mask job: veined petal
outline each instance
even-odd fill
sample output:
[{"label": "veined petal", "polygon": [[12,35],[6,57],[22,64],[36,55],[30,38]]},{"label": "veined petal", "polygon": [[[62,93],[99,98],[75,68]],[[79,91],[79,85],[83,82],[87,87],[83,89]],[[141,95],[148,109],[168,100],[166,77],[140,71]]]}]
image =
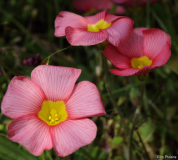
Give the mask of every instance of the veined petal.
[{"label": "veined petal", "polygon": [[66,35],[65,34],[65,29],[68,25],[69,26],[76,28],[82,28],[87,30],[87,24],[88,26],[86,19],[81,16],[70,12],[65,11],[61,11],[63,12],[60,12],[58,16],[56,17],[55,22],[55,31],[54,35],[58,37]]},{"label": "veined petal", "polygon": [[151,71],[151,67],[150,66],[146,66],[141,69],[129,68],[121,70],[119,69],[110,69],[109,71],[114,74],[116,75],[123,76],[130,76],[135,75],[146,74],[150,72]]},{"label": "veined petal", "polygon": [[107,10],[105,10],[103,11],[91,16],[86,16],[85,18],[88,22],[90,24],[94,24],[101,20],[102,18],[104,21],[106,13]]},{"label": "veined petal", "polygon": [[125,18],[121,18],[117,20],[113,23],[112,22],[111,26],[106,29],[102,29],[102,32],[106,34],[107,36],[107,40],[112,44],[115,46],[118,46],[126,41],[130,36],[132,32],[133,28],[133,23],[134,23],[132,19],[124,17]]},{"label": "veined petal", "polygon": [[113,22],[118,19],[122,17],[120,16],[118,16],[110,14],[106,14],[105,22],[106,20],[108,24],[109,23]]},{"label": "veined petal", "polygon": [[164,65],[169,59],[171,55],[170,45],[169,47],[168,43],[165,47],[157,57],[154,58],[156,59],[154,59],[152,64],[151,67],[152,68],[158,67]]},{"label": "veined petal", "polygon": [[71,45],[79,46],[80,45],[84,46],[93,45],[100,43],[106,40],[106,35],[101,32],[102,31],[98,32],[90,32],[86,30],[80,29],[69,27],[67,27],[66,30],[66,37],[68,41]]},{"label": "veined petal", "polygon": [[116,47],[109,43],[106,47],[104,51],[104,54],[115,67],[122,69],[130,68],[131,66],[131,59],[127,58],[129,57],[124,56],[118,51]]},{"label": "veined petal", "polygon": [[25,115],[27,116],[20,117],[12,121],[8,127],[8,135],[11,140],[15,142],[17,142],[21,144],[29,150],[29,152],[36,156],[41,155],[41,153],[45,150],[50,150],[52,147],[52,142],[50,133],[49,128],[49,126],[38,118],[37,116],[33,115]]},{"label": "veined petal", "polygon": [[48,100],[54,101],[65,101],[68,99],[72,92],[76,81],[78,78],[81,72],[81,69],[76,69],[68,67],[59,67],[47,65],[40,65],[33,70],[31,74],[32,80],[41,87]]},{"label": "veined petal", "polygon": [[132,68],[129,68],[121,70],[119,69],[110,69],[109,71],[114,74],[116,75],[123,76],[131,76],[137,74],[138,71],[139,73],[139,69]]},{"label": "veined petal", "polygon": [[129,39],[123,44],[119,46],[118,45],[118,49],[122,55],[127,56],[129,58],[138,58],[143,56],[143,35],[142,31],[147,30],[146,28],[138,28],[134,29]]},{"label": "veined petal", "polygon": [[150,59],[152,60],[156,58],[167,45],[167,43],[170,47],[171,43],[170,36],[163,31],[159,29],[153,28],[152,29],[148,29],[143,31],[143,47],[144,55],[145,55]]},{"label": "veined petal", "polygon": [[24,115],[29,114],[36,114],[41,108],[42,104],[45,99],[45,96],[43,92],[40,87],[36,84],[30,79],[24,76],[20,76],[18,77],[14,77],[11,81],[9,85],[6,93],[4,97],[1,105],[1,109],[4,115],[5,115],[11,118],[17,118]]},{"label": "veined petal", "polygon": [[141,69],[139,69],[139,71],[134,75],[146,74],[150,72],[151,71],[151,67],[150,66],[146,66]]},{"label": "veined petal", "polygon": [[103,106],[98,89],[97,88],[93,83],[86,81],[82,81],[76,85],[72,94],[66,104],[66,108],[68,115],[69,119],[75,119],[88,117],[99,116],[106,114],[104,109]]},{"label": "veined petal", "polygon": [[77,120],[68,120],[61,123],[51,128],[51,135],[54,146],[53,147],[55,150],[58,156],[64,157],[74,152],[80,148],[92,142],[96,136],[97,128],[93,121],[92,121],[88,119],[81,119]]}]

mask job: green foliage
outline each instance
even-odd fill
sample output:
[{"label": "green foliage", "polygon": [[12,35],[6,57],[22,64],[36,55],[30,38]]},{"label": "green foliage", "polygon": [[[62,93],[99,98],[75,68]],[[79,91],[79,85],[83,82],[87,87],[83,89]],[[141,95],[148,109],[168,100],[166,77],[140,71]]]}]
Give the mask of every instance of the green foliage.
[{"label": "green foliage", "polygon": [[[54,150],[46,152],[45,150],[42,155],[38,157],[31,155],[26,149],[14,142],[10,141],[7,137],[7,127],[11,120],[4,115],[0,114],[0,160],[55,160],[121,160],[128,159],[129,137],[134,112],[140,98],[140,83],[137,77],[120,77],[109,73],[111,87],[118,108],[118,114],[113,113],[114,109],[110,100],[104,84],[104,73],[103,62],[101,56],[101,51],[97,49],[97,46],[90,46],[86,47],[80,46],[77,47],[73,46],[54,55],[49,58],[49,65],[74,67],[83,69],[78,82],[85,80],[95,83],[99,89],[103,104],[108,114],[99,118],[93,119],[97,126],[98,130],[96,139],[91,144],[80,149],[74,153],[64,158],[58,157]],[[135,129],[133,150],[135,155],[134,160],[145,160],[148,154],[150,159],[154,159],[156,155],[174,155],[178,154],[178,118],[177,114],[178,98],[178,82],[177,84],[178,66],[178,2],[171,0],[160,0],[150,7],[150,28],[159,28],[168,33],[171,37],[172,45],[171,49],[172,55],[168,63],[162,67],[150,73],[145,83],[145,93],[143,107]],[[10,80],[15,76],[25,76],[30,77],[30,73],[37,66],[24,66],[23,61],[39,53],[40,55],[40,62],[47,63],[46,57],[55,52],[70,46],[65,37],[54,37],[54,21],[59,12],[64,10],[77,13],[73,6],[72,0],[53,0],[49,1],[45,0],[25,0],[21,1],[17,0],[0,0],[0,13],[1,17],[0,26],[1,33],[0,40],[0,104],[6,92]],[[147,27],[146,13],[147,7],[135,7],[133,8],[126,8],[126,15],[134,20],[134,27]],[[90,12],[82,15],[92,15],[95,11]],[[109,68],[114,68],[111,63],[108,62]]]},{"label": "green foliage", "polygon": [[20,147],[19,145],[12,142],[4,137],[0,136],[0,159],[5,160],[11,160],[9,159],[14,160],[39,160],[38,158],[32,155],[27,151],[23,150],[25,149],[19,148]]}]

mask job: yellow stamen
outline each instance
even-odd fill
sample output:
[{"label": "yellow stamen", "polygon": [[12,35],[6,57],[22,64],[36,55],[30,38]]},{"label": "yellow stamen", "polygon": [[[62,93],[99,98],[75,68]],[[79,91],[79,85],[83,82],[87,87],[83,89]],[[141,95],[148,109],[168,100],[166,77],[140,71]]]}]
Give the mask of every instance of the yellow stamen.
[{"label": "yellow stamen", "polygon": [[63,121],[65,121],[67,119],[68,115],[65,109],[65,103],[62,101],[53,102],[51,101],[44,101],[41,109],[38,113],[38,117],[49,125],[56,125]]},{"label": "yellow stamen", "polygon": [[152,62],[152,60],[150,60],[147,56],[142,56],[144,57],[136,58],[132,58],[131,62],[131,66],[134,68],[142,69],[143,67],[147,66],[151,66]]},{"label": "yellow stamen", "polygon": [[93,32],[99,32],[101,28],[102,29],[105,29],[111,26],[111,23],[108,23],[102,19],[95,24],[88,24],[88,31]]}]

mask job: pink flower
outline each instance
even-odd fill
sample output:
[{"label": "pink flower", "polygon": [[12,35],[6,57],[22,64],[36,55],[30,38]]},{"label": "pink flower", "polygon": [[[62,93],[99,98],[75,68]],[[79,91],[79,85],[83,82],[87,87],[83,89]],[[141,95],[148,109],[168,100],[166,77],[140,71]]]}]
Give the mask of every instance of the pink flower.
[{"label": "pink flower", "polygon": [[[112,0],[115,2],[119,4],[121,4],[125,6],[127,6],[134,7],[136,2],[136,0]],[[147,0],[137,0],[137,6],[145,6],[147,4]],[[152,4],[158,1],[159,0],[150,0],[150,4]]]},{"label": "pink flower", "polygon": [[8,127],[8,135],[11,140],[15,142],[18,142],[27,148],[33,155],[40,155],[45,150],[49,150],[53,147],[59,156],[63,157],[92,142],[96,135],[97,128],[93,121],[85,117],[101,116],[105,114],[105,111],[103,107],[97,87],[92,83],[85,81],[79,82],[76,86],[75,83],[81,72],[81,70],[67,67],[58,67],[45,65],[41,65],[34,69],[31,74],[31,79],[24,76],[14,77],[10,83],[1,105],[2,112],[7,116],[14,119]]},{"label": "pink flower", "polygon": [[[88,1],[80,0],[74,0],[74,6],[77,11],[84,12],[88,12],[94,9],[96,9],[100,11],[102,10],[111,9],[114,4],[115,3],[111,0],[86,0]],[[126,11],[124,7],[123,6],[119,6],[119,5],[116,7],[115,14],[122,15],[120,14],[125,14]]]},{"label": "pink flower", "polygon": [[60,12],[55,21],[55,31],[54,35],[58,37],[67,35],[66,36],[66,37],[70,44],[76,46],[80,45],[84,46],[93,45],[100,43],[106,40],[106,39],[112,44],[116,46],[120,44],[125,42],[128,39],[132,32],[133,28],[133,20],[127,17],[111,15],[111,14],[106,13],[106,10],[92,16],[83,17],[67,11]]},{"label": "pink flower", "polygon": [[150,29],[142,28],[138,28],[134,29],[132,34],[130,38],[122,45],[121,45],[117,48],[110,44],[107,45],[105,49],[104,54],[111,62],[118,69],[110,69],[110,72],[117,75],[122,76],[128,76],[135,75],[146,74],[155,68],[159,67],[166,63],[170,57],[171,56],[171,52],[170,48],[171,44],[170,36],[161,30],[159,29],[154,28]]}]

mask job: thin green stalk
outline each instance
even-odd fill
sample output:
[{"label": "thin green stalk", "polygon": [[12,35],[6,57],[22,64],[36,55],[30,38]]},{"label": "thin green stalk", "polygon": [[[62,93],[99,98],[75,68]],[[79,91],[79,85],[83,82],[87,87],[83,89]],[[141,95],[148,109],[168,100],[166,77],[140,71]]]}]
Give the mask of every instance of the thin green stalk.
[{"label": "thin green stalk", "polygon": [[47,63],[49,63],[49,59],[52,58],[50,57],[57,53],[67,49],[73,46],[69,46],[69,47],[64,48],[53,53],[44,59],[41,63],[42,65],[44,61],[47,60]]},{"label": "thin green stalk", "polygon": [[146,21],[146,27],[149,28],[150,28],[150,0],[147,0],[147,7],[146,18],[147,16]]},{"label": "thin green stalk", "polygon": [[135,128],[136,122],[141,110],[143,102],[144,88],[144,81],[142,81],[141,84],[141,93],[140,102],[136,110],[135,111],[133,120],[133,124],[131,130],[129,142],[129,160],[132,160],[132,148],[133,134]]},{"label": "thin green stalk", "polygon": [[113,106],[114,106],[115,111],[117,114],[117,106],[115,102],[114,97],[111,91],[109,81],[109,77],[108,66],[106,57],[103,55],[104,66],[105,72],[105,85],[107,90],[109,94],[109,96]]},{"label": "thin green stalk", "polygon": [[145,146],[140,135],[138,131],[136,132],[138,136],[140,141],[142,144],[143,148],[145,151],[147,158],[147,160],[151,160]]}]

